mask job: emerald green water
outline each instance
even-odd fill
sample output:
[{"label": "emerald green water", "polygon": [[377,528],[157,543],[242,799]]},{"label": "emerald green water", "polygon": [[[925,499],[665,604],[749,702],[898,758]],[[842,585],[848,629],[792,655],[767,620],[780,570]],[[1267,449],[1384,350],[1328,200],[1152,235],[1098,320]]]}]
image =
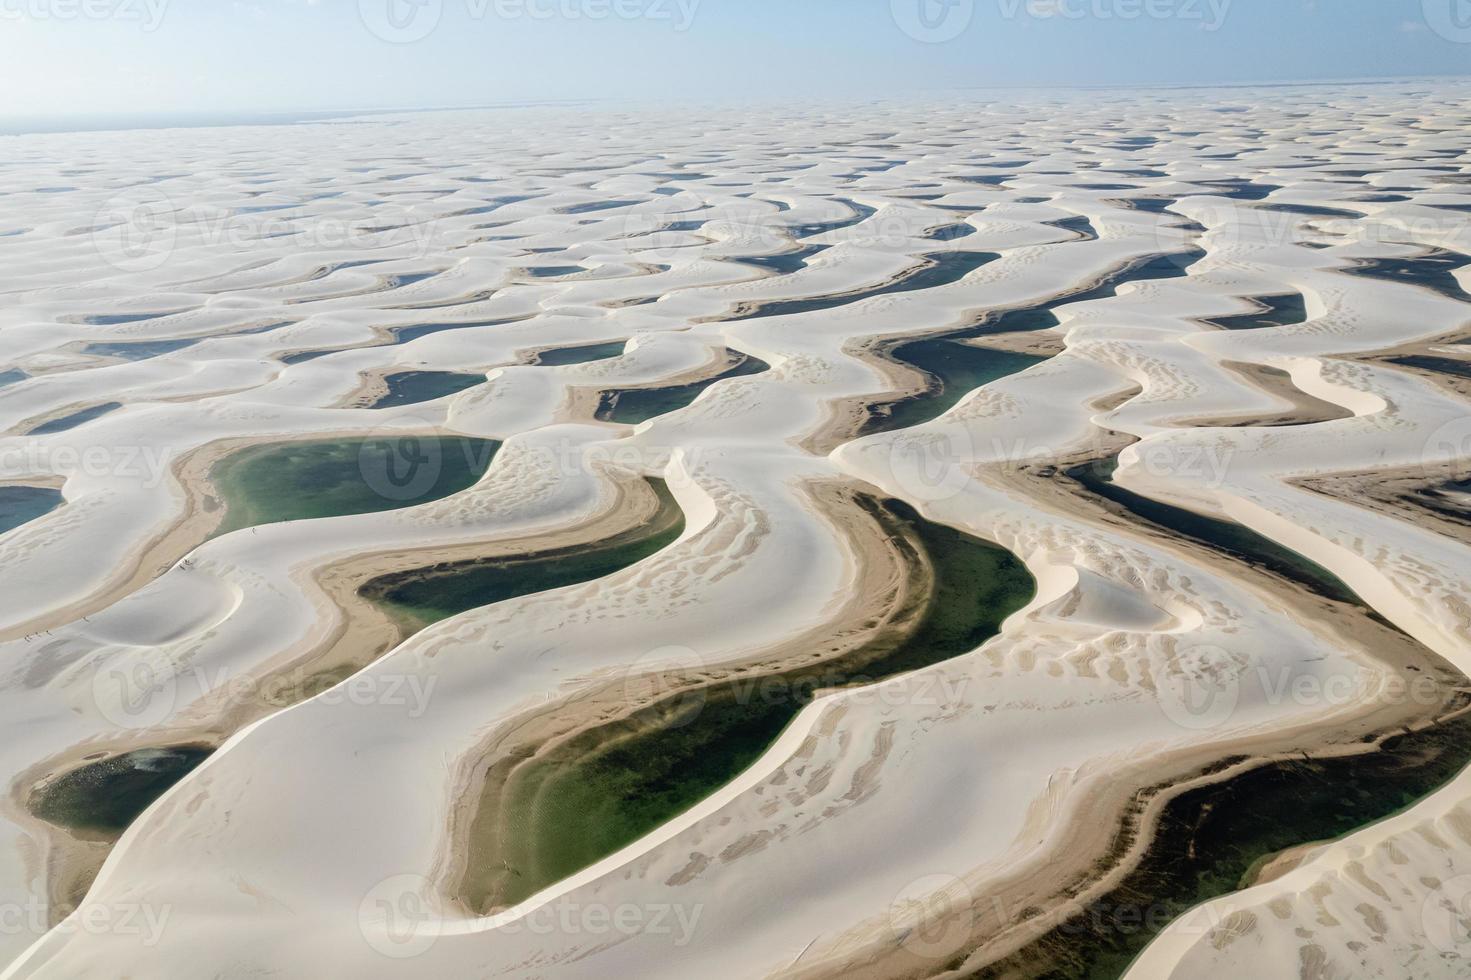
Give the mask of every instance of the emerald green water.
[{"label": "emerald green water", "polygon": [[686,384],[654,388],[613,389],[603,392],[595,414],[599,420],[627,424],[635,424],[688,406],[708,387],[718,381],[757,374],[770,369],[768,363],[742,353],[733,365],[714,377]]},{"label": "emerald green water", "polygon": [[179,746],[167,748],[142,749],[94,762],[64,774],[33,791],[27,805],[37,817],[57,825],[86,833],[116,836],[165,792],[204,761],[214,750],[201,746]]},{"label": "emerald green water", "polygon": [[387,511],[421,504],[457,493],[473,485],[487,469],[500,444],[494,441],[458,436],[400,435],[354,439],[284,442],[241,450],[219,461],[210,474],[228,509],[218,533],[270,523]]},{"label": "emerald green water", "polygon": [[627,344],[626,339],[606,343],[564,347],[545,350],[538,352],[534,363],[543,366],[559,366],[585,363],[623,355]]},{"label": "emerald green water", "polygon": [[487,377],[482,373],[468,373],[433,371],[409,371],[386,376],[387,391],[370,408],[381,408],[422,403],[460,392],[485,382]]},{"label": "emerald green water", "polygon": [[991,382],[1021,371],[1048,358],[1042,356],[978,347],[959,342],[968,331],[899,344],[889,352],[890,356],[925,373],[937,389],[896,401],[871,405],[860,435],[866,435],[919,425],[942,415],[973,390]]},{"label": "emerald green water", "polygon": [[1199,904],[1246,887],[1263,860],[1297,846],[1339,838],[1398,813],[1448,783],[1471,762],[1471,718],[1462,717],[1425,730],[1388,739],[1380,751],[1349,758],[1279,762],[1265,765],[1221,784],[1188,791],[1166,806],[1157,835],[1144,861],[1119,887],[1017,954],[969,976],[990,979],[1043,976],[1049,980],[1117,980],[1163,927]]},{"label": "emerald green water", "polygon": [[1114,456],[1070,469],[1065,474],[1093,493],[1123,508],[1134,515],[1180,535],[1278,574],[1328,598],[1366,608],[1367,604],[1345,583],[1322,566],[1260,534],[1234,522],[1206,516],[1187,509],[1160,502],[1120,487],[1111,480],[1119,460]]},{"label": "emerald green water", "polygon": [[[916,627],[904,635],[889,635],[837,660],[680,694],[641,711],[629,719],[582,734],[546,754],[503,787],[488,789],[471,832],[471,867],[463,895],[477,909],[517,902],[627,845],[702,800],[746,769],[766,750],[819,689],[870,683],[940,662],[971,651],[997,632],[1004,618],[1030,601],[1036,585],[1023,564],[1003,548],[926,520],[900,501],[867,502],[868,509],[913,560],[927,562],[934,575],[934,588],[926,598]],[[489,829],[504,817],[514,836],[497,851]]]},{"label": "emerald green water", "polygon": [[388,575],[367,582],[359,592],[382,606],[413,631],[461,612],[520,596],[595,580],[611,574],[660,551],[679,537],[685,526],[684,516],[661,480],[648,481],[661,502],[657,513],[647,524],[589,546],[571,547],[521,555],[458,562]]},{"label": "emerald green water", "polygon": [[[1200,903],[1242,889],[1265,859],[1300,845],[1336,839],[1398,813],[1450,781],[1471,763],[1471,717],[1463,716],[1386,740],[1379,750],[1353,757],[1319,760],[1302,759],[1266,764],[1220,784],[1186,792],[1166,806],[1159,830],[1141,864],[1114,890],[1015,955],[969,976],[994,980],[1039,976],[1057,980],[1116,980],[1164,926]],[[1066,474],[1093,492],[1145,520],[1289,578],[1328,598],[1358,605],[1383,622],[1352,590],[1321,566],[1237,524],[1164,504],[1115,486],[1111,480],[1117,457],[1070,469]]]},{"label": "emerald green water", "polygon": [[[1039,330],[1057,326],[1060,322],[1053,310],[1062,305],[1114,296],[1120,286],[1128,282],[1183,277],[1194,263],[1204,256],[1204,251],[1192,250],[1140,259],[1118,269],[1088,287],[1052,299],[1034,307],[986,313],[966,328],[893,345],[886,352],[895,360],[922,371],[931,382],[927,391],[906,398],[870,405],[860,436],[919,425],[939,417],[974,389],[1032,366],[1045,357],[972,346],[959,341],[997,333]],[[1082,233],[1087,220],[1065,219],[1052,224]]]},{"label": "emerald green water", "polygon": [[61,491],[52,488],[17,485],[13,486],[0,486],[0,535],[52,511],[64,501]]}]

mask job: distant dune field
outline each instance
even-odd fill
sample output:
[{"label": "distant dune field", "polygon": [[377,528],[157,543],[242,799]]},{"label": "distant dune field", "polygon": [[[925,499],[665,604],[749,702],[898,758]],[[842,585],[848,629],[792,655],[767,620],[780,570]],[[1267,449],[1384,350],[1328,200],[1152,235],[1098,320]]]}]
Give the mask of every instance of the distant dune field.
[{"label": "distant dune field", "polygon": [[6,137],[0,147],[0,773],[0,978],[620,978],[1455,978],[1471,967],[1471,156],[1471,101],[1463,85],[1399,83],[1208,90],[971,93],[963,100],[754,111],[544,107],[372,116],[281,125]]}]

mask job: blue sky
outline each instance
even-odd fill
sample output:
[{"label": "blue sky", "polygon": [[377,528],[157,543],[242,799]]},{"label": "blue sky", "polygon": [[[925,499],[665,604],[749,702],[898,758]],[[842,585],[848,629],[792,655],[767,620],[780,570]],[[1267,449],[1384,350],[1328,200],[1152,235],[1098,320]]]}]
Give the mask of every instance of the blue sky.
[{"label": "blue sky", "polygon": [[604,98],[752,99],[897,96],[957,87],[989,86],[1182,84],[1471,73],[1471,0],[0,0],[0,116],[15,118],[479,104],[528,100]]}]

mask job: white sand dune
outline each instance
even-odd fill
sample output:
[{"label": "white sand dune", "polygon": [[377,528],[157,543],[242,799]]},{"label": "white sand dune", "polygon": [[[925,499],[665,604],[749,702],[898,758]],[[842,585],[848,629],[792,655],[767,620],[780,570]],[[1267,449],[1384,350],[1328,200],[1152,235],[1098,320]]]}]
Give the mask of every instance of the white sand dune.
[{"label": "white sand dune", "polygon": [[[1363,261],[1470,253],[1466,91],[1447,82],[1185,93],[1011,94],[996,101],[751,113],[549,108],[374,117],[341,124],[13,137],[3,157],[1,352],[28,376],[0,387],[0,482],[62,485],[65,504],[0,536],[1,743],[0,908],[25,910],[0,928],[2,977],[958,977],[1037,954],[1039,940],[1114,887],[1142,856],[1171,788],[1227,778],[1261,759],[1341,754],[1444,712],[1446,701],[1385,695],[1420,678],[1456,686],[1471,672],[1471,538],[1453,515],[1429,524],[1400,500],[1373,506],[1352,488],[1379,471],[1432,486],[1471,469],[1471,421],[1463,398],[1426,370],[1373,357],[1389,350],[1455,358],[1471,308],[1449,288],[1356,273]],[[457,894],[479,779],[534,735],[610,719],[652,678],[750,675],[821,654],[873,624],[895,554],[850,496],[887,496],[1016,554],[1037,581],[1037,595],[976,651],[878,684],[820,694],[738,779],[625,848],[507,910],[477,915]],[[1471,965],[1471,781],[1463,775],[1399,815],[1307,853],[1294,868],[1177,919],[1131,966],[1129,977],[1458,977]],[[431,504],[210,534],[219,515],[208,464],[242,445],[432,431],[504,442],[475,486]],[[662,551],[603,578],[464,611],[393,645],[338,594],[366,570],[588,543],[645,500],[636,477],[664,478],[687,521]],[[199,743],[222,747],[131,824],[70,916],[64,893],[108,848],[43,824],[25,805],[35,789],[100,754]],[[916,393],[922,376],[875,352],[875,343],[952,331],[1008,312],[1052,358],[984,384],[952,383],[930,420],[862,434],[853,407]],[[1240,526],[1317,564],[1363,599],[1365,610],[1097,499],[1066,470],[1116,456],[1116,488]],[[737,351],[770,367],[710,384],[689,404],[630,424],[594,419],[599,393],[698,384],[726,369]],[[421,403],[363,407],[385,377],[410,370],[484,374],[485,383]],[[1301,322],[1243,330],[1215,326],[1282,295],[1301,295]],[[300,703],[260,695],[345,663],[356,675]],[[538,364],[535,352],[597,345],[605,356],[580,363]],[[1045,305],[1058,322],[1014,317]]]}]

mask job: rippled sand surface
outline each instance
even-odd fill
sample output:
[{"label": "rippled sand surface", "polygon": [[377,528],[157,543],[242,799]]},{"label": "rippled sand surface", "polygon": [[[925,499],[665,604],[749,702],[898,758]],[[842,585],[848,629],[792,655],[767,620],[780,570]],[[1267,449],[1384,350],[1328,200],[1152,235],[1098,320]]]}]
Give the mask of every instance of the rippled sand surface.
[{"label": "rippled sand surface", "polygon": [[[935,104],[868,103],[767,111],[539,108],[390,115],[300,125],[10,137],[0,155],[0,492],[0,726],[0,956],[6,977],[970,977],[1463,977],[1471,973],[1471,775],[1458,717],[1471,701],[1471,158],[1471,99],[1462,85],[1395,83],[1141,93],[983,93]],[[814,677],[797,713],[741,755],[734,776],[552,886],[520,889],[513,857],[561,826],[537,793],[539,765],[639,737],[675,757],[734,689],[758,706],[764,679]],[[864,650],[902,648],[965,590],[892,514],[907,514],[1011,553],[977,568],[974,594],[1021,597],[964,652],[900,672],[863,677]],[[1289,830],[1235,839],[1250,874],[1221,876],[1221,835],[1177,825],[1180,793],[1210,793],[1204,815],[1250,812],[1244,777],[1266,765],[1287,780],[1274,806]],[[492,566],[503,599],[406,626],[367,583],[420,582]],[[1348,827],[1314,822],[1326,798],[1306,770],[1362,778]],[[106,820],[85,818],[87,793],[107,794]],[[519,561],[551,589],[506,582]],[[703,755],[660,777],[696,779]],[[625,779],[594,760],[589,785]],[[1026,586],[994,580],[1014,564]]]}]

